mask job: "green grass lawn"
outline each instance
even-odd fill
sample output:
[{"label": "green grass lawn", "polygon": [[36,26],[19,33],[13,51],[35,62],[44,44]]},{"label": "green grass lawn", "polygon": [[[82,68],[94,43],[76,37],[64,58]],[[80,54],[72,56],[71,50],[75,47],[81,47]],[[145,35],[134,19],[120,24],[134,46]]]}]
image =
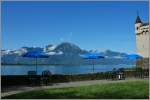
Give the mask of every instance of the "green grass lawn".
[{"label": "green grass lawn", "polygon": [[141,81],[136,81],[120,83],[113,83],[103,84],[87,86],[78,87],[66,88],[48,89],[41,90],[37,91],[33,91],[21,93],[16,94],[5,97],[3,98],[13,98],[18,99],[16,98],[24,99],[28,98],[31,99],[35,99],[37,98],[42,99],[47,98],[55,99],[53,98],[60,99],[65,99],[69,98],[71,99],[75,98],[82,99],[82,98],[87,99],[112,99],[118,99],[116,98],[123,99],[121,98],[128,99],[138,98],[143,99],[148,99],[149,95],[149,85],[148,80],[139,80]]}]

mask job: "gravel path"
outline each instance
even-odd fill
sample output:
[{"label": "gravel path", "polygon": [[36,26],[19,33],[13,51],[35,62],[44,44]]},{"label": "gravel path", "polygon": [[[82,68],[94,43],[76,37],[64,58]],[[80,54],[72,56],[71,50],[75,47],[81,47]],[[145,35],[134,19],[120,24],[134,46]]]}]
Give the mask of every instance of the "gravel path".
[{"label": "gravel path", "polygon": [[133,81],[142,80],[144,79],[140,79],[131,78],[124,80],[118,80],[114,81],[110,80],[97,80],[83,81],[72,82],[62,83],[56,83],[52,85],[46,86],[33,86],[35,87],[31,86],[16,86],[10,87],[5,90],[2,91],[1,96],[2,97],[18,93],[25,92],[33,90],[38,90],[52,88],[61,88],[70,87],[85,86],[99,84],[115,83],[122,82]]}]

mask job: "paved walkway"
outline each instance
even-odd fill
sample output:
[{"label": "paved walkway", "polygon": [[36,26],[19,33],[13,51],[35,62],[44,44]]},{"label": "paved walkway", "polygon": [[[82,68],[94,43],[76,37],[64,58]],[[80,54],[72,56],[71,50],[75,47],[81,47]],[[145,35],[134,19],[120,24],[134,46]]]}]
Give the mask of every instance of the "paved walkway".
[{"label": "paved walkway", "polygon": [[131,81],[144,80],[142,79],[137,79],[133,78],[133,80],[131,77],[130,79],[122,80],[118,80],[114,81],[110,80],[97,80],[83,81],[72,82],[62,83],[56,83],[52,85],[46,86],[33,86],[35,87],[31,86],[33,87],[29,86],[16,86],[10,87],[5,90],[2,91],[1,95],[2,97],[18,93],[30,91],[35,90],[39,90],[51,88],[61,88],[70,87],[85,86],[99,84],[113,83],[124,82]]}]

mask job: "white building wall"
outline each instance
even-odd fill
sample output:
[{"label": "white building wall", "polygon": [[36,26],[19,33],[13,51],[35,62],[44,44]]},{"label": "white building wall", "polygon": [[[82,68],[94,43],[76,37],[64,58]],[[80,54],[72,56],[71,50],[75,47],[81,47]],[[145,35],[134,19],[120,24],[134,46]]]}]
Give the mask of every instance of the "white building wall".
[{"label": "white building wall", "polygon": [[[145,58],[148,58],[149,57],[150,47],[149,41],[150,43],[149,38],[150,40],[149,26],[149,24],[148,26],[143,26],[139,28],[141,29],[137,31],[136,29],[136,51],[137,53]],[[147,30],[149,32],[143,32]]]}]

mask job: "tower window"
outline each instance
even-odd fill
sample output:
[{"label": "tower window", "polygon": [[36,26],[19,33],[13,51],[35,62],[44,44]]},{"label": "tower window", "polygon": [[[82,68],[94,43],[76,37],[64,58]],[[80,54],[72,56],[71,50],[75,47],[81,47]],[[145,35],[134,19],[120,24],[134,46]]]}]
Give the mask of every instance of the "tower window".
[{"label": "tower window", "polygon": [[137,31],[139,29],[137,26]]}]

